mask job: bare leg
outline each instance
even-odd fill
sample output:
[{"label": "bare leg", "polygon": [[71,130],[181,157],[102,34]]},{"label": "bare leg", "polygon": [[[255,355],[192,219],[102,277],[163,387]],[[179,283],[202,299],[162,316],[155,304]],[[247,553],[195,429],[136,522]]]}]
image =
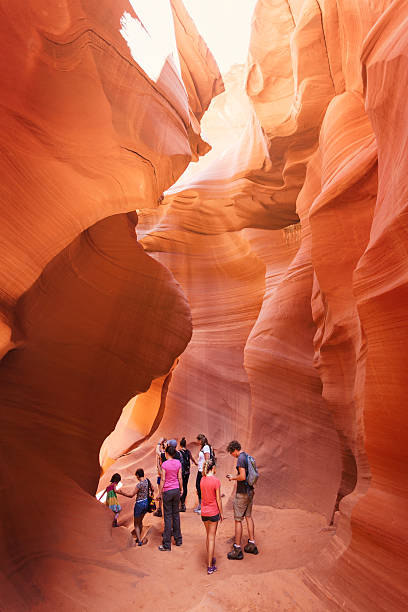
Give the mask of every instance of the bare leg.
[{"label": "bare leg", "polygon": [[[215,545],[215,538],[218,526],[218,522],[214,522],[206,521],[207,535],[207,566],[210,567],[213,565],[212,561],[214,557]],[[207,527],[208,524],[208,529]]]},{"label": "bare leg", "polygon": [[139,516],[135,516],[134,519],[134,525],[136,537],[136,541],[140,543],[141,539],[142,523],[143,517]]},{"label": "bare leg", "polygon": [[252,517],[246,517],[245,516],[247,525],[249,540],[254,541],[255,541],[254,534],[254,523]]},{"label": "bare leg", "polygon": [[208,556],[209,538],[209,521],[205,521],[204,524],[206,531],[206,546],[207,556]]},{"label": "bare leg", "polygon": [[242,530],[242,521],[235,521],[235,545],[240,546],[241,546]]},{"label": "bare leg", "polygon": [[148,540],[146,539],[148,538],[144,537],[142,539],[143,531],[143,520],[145,515],[144,513],[141,517],[140,515],[140,537],[142,544],[146,544]]}]

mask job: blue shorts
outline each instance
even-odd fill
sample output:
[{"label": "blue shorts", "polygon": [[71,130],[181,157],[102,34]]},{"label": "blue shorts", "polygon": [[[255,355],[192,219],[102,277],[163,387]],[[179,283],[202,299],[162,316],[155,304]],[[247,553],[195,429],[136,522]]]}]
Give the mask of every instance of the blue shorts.
[{"label": "blue shorts", "polygon": [[134,508],[134,516],[142,516],[147,512],[148,508],[148,501],[149,500],[145,499],[144,500],[136,501]]}]

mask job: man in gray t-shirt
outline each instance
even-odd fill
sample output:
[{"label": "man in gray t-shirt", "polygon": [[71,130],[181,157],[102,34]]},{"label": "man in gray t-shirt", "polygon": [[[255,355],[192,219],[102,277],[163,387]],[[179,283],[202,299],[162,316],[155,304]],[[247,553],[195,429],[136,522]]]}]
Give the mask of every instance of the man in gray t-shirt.
[{"label": "man in gray t-shirt", "polygon": [[241,446],[238,441],[234,440],[228,443],[227,452],[237,459],[236,470],[237,468],[237,475],[228,474],[227,477],[230,481],[235,479],[237,483],[236,495],[234,501],[235,541],[232,551],[228,553],[228,559],[235,560],[239,560],[243,559],[243,553],[241,548],[242,528],[242,523],[245,516],[249,537],[248,542],[244,549],[246,553],[258,554],[258,550],[254,538],[254,523],[252,517],[252,509],[254,493],[254,489],[247,483],[248,462],[247,453],[241,450]]}]

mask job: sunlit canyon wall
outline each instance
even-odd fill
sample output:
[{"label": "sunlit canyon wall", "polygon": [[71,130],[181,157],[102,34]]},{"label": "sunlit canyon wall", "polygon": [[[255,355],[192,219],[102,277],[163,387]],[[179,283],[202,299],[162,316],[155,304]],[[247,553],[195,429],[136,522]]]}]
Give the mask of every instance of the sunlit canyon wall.
[{"label": "sunlit canyon wall", "polygon": [[405,282],[406,237],[404,233],[406,122],[402,90],[406,86],[407,2],[262,2],[256,6],[246,74],[236,67],[225,77],[226,92],[217,97],[204,120],[214,150],[169,190],[160,209],[142,214],[137,231],[143,248],[172,271],[188,296],[193,320],[193,337],[173,374],[159,431],[166,435],[184,434],[192,440],[201,429],[209,433],[222,458],[226,440],[236,436],[256,455],[263,472],[257,493],[258,502],[281,508],[301,508],[322,513],[337,532],[321,560],[304,570],[300,580],[316,594],[324,609],[372,610],[403,609],[406,595],[402,571],[407,562],[406,517],[406,437],[403,431],[404,348],[407,341]]},{"label": "sunlit canyon wall", "polygon": [[[135,238],[136,209],[156,207],[164,190],[174,183],[190,162],[211,148],[200,137],[200,120],[213,96],[224,89],[217,65],[180,2],[161,2],[160,25],[155,27],[156,14],[145,2],[137,15],[128,1],[68,1],[1,3],[2,129],[1,323],[2,359],[1,369],[2,497],[2,533],[0,551],[2,560],[1,599],[7,610],[100,607],[114,583],[111,565],[102,563],[109,556],[120,570],[124,565],[111,538],[110,522],[104,508],[93,499],[99,479],[98,451],[129,399],[148,389],[153,379],[166,378],[177,356],[183,352],[191,337],[191,313],[186,297],[170,271],[147,255]],[[96,567],[101,593],[74,595],[78,588],[70,569],[76,566],[76,577],[85,571],[90,589]]]},{"label": "sunlit canyon wall", "polygon": [[[297,572],[292,596],[309,591],[315,599],[312,608],[297,600],[298,610],[404,610],[408,596],[404,574],[407,563],[407,444],[405,406],[407,328],[407,169],[408,1],[260,0],[255,11],[247,67],[234,67],[225,78],[225,94],[218,69],[180,3],[173,2],[174,44],[179,48],[180,66],[168,47],[165,64],[144,64],[151,50],[128,2],[50,4],[2,7],[3,82],[4,212],[2,251],[3,363],[0,371],[3,433],[7,441],[2,477],[13,500],[24,495],[24,504],[13,503],[13,515],[3,506],[2,557],[10,559],[3,590],[17,608],[74,604],[96,610],[116,581],[112,566],[99,561],[108,554],[126,575],[126,559],[118,555],[110,535],[109,518],[91,497],[97,486],[99,449],[105,484],[113,470],[130,474],[140,457],[153,462],[152,446],[158,435],[184,435],[191,441],[200,430],[208,434],[223,462],[226,442],[236,436],[256,457],[262,474],[256,498],[262,506],[321,513],[334,536],[323,554]],[[86,565],[84,593],[72,576],[71,566]],[[206,155],[177,181],[190,160]],[[201,119],[212,151],[199,136]],[[45,498],[47,513],[34,500]],[[122,592],[123,605],[133,600]]]}]

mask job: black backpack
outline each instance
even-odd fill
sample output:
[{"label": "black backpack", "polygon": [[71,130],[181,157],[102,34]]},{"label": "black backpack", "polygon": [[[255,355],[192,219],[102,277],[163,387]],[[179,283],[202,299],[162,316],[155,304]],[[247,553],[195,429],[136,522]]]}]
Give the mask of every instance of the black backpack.
[{"label": "black backpack", "polygon": [[190,474],[190,452],[186,449],[181,449],[179,452],[180,456],[180,460],[182,468],[182,474],[185,475]]}]

